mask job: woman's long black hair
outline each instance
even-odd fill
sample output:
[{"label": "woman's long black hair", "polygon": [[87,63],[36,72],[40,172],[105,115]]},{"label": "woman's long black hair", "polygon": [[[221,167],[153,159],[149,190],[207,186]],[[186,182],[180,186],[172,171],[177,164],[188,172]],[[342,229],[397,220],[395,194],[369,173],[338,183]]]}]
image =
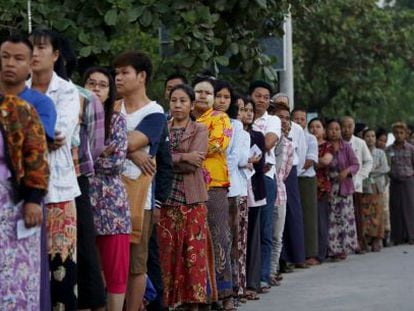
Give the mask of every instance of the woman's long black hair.
[{"label": "woman's long black hair", "polygon": [[94,73],[100,73],[104,75],[108,78],[109,84],[109,92],[108,97],[103,104],[104,108],[105,116],[105,139],[109,138],[110,132],[110,126],[113,113],[114,109],[114,105],[116,98],[116,88],[114,80],[110,72],[106,68],[102,67],[91,67],[86,70],[83,77],[82,85],[85,86],[86,82],[90,76]]}]

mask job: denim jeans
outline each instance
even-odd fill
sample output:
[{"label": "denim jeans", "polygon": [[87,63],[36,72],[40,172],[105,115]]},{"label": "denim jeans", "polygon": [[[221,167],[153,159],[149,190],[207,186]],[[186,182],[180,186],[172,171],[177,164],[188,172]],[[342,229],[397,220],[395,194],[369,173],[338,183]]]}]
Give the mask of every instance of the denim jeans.
[{"label": "denim jeans", "polygon": [[273,241],[272,242],[273,232],[273,214],[277,191],[276,190],[276,180],[265,176],[266,197],[267,201],[266,206],[262,207],[260,212],[260,216],[261,246],[261,282],[269,283],[270,274],[271,270],[271,261]]}]

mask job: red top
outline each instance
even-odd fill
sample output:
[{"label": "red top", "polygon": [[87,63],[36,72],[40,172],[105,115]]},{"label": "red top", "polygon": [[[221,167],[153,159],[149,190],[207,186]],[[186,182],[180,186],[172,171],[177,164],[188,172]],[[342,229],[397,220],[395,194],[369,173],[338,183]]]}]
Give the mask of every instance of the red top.
[{"label": "red top", "polygon": [[[325,194],[330,193],[332,187],[331,182],[329,178],[329,166],[324,166],[326,167],[318,167],[316,170],[317,182],[318,194],[318,198],[322,198]],[[330,143],[326,142],[324,142],[318,146],[319,150],[319,152],[318,157],[321,158],[327,154],[329,153],[333,155],[334,153],[333,147]]]}]

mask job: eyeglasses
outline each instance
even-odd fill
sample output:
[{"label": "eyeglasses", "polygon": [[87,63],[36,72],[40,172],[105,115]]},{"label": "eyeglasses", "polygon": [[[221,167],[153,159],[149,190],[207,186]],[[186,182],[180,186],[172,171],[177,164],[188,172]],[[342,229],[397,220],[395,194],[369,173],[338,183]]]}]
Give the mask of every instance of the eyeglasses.
[{"label": "eyeglasses", "polygon": [[97,87],[101,89],[104,89],[109,87],[109,84],[105,82],[101,81],[100,82],[93,80],[88,79],[86,82],[86,86],[92,88],[93,88]]}]

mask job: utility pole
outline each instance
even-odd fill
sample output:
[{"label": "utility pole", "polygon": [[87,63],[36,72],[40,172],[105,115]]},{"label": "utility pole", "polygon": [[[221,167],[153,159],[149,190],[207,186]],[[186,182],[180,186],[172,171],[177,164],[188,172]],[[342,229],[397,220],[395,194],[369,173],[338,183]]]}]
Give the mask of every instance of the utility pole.
[{"label": "utility pole", "polygon": [[286,15],[285,24],[285,29],[286,59],[286,70],[280,72],[280,91],[287,94],[289,97],[290,110],[294,109],[294,94],[293,71],[293,63],[292,40],[292,23],[291,16],[290,12]]}]

